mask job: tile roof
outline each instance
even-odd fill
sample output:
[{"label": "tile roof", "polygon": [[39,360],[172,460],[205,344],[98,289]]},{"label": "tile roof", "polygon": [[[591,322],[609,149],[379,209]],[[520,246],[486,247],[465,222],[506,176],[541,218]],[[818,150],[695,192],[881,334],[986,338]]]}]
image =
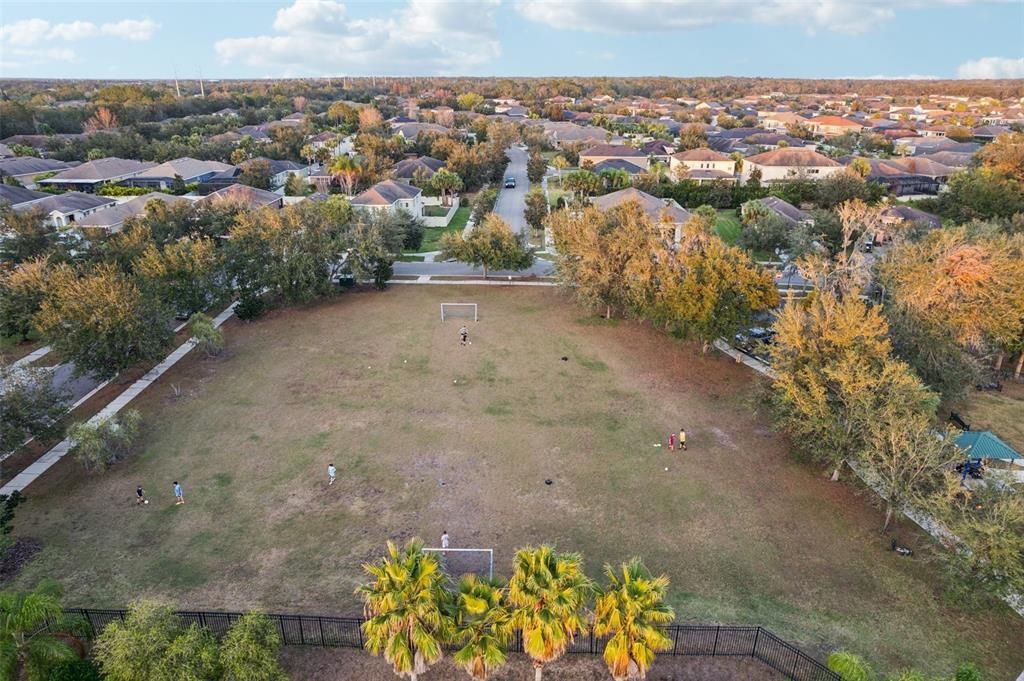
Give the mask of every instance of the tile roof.
[{"label": "tile roof", "polygon": [[282,202],[282,196],[272,192],[240,184],[234,184],[209,194],[200,200],[215,204],[236,203],[242,203],[254,208],[276,204],[280,206]]},{"label": "tile roof", "polygon": [[673,200],[663,200],[646,193],[635,188],[628,188],[590,199],[591,204],[603,211],[626,204],[627,202],[634,201],[653,219],[659,222],[666,216],[672,223],[684,223],[692,216],[689,212],[682,208]]},{"label": "tile roof", "polygon": [[690,161],[699,162],[722,162],[731,161],[730,157],[726,155],[709,148],[697,148],[679,152],[672,155],[672,158],[684,162]]},{"label": "tile roof", "polygon": [[794,224],[810,219],[810,215],[780,198],[773,196],[768,196],[757,200],[767,208],[787,221]]},{"label": "tile roof", "polygon": [[811,149],[785,147],[752,156],[745,159],[750,163],[765,166],[798,167],[838,167],[839,163]]},{"label": "tile roof", "polygon": [[135,197],[127,201],[84,217],[76,223],[80,226],[85,226],[111,228],[121,225],[128,218],[143,215],[148,202],[154,200],[161,201],[170,205],[185,203],[190,204],[190,200],[183,197],[157,192],[153,192]]},{"label": "tile roof", "polygon": [[427,176],[431,176],[441,168],[445,167],[445,162],[428,156],[403,159],[396,164],[392,172],[393,176],[399,178],[411,178],[415,177],[418,171],[425,172]]},{"label": "tile roof", "polygon": [[612,158],[601,161],[592,167],[593,172],[600,172],[604,170],[623,170],[631,175],[642,173],[644,169],[631,162],[618,158]]},{"label": "tile roof", "polygon": [[106,205],[112,205],[117,202],[112,198],[72,191],[50,196],[32,203],[25,203],[13,208],[20,212],[40,210],[45,214],[56,212],[63,214],[96,208]]},{"label": "tile roof", "polygon": [[47,193],[30,190],[23,187],[8,185],[0,183],[0,204],[7,204],[13,206],[34,201],[45,198],[52,195]]},{"label": "tile roof", "polygon": [[38,174],[48,172],[65,170],[73,166],[65,162],[52,159],[43,159],[27,156],[0,159],[0,175],[17,175]]},{"label": "tile roof", "polygon": [[579,153],[579,157],[608,157],[631,158],[646,158],[646,154],[638,149],[624,145],[599,144]]},{"label": "tile roof", "polygon": [[160,179],[166,178],[173,179],[176,175],[188,180],[212,172],[221,172],[232,167],[231,165],[215,161],[204,161],[188,157],[182,157],[153,166],[137,174],[137,178]]}]

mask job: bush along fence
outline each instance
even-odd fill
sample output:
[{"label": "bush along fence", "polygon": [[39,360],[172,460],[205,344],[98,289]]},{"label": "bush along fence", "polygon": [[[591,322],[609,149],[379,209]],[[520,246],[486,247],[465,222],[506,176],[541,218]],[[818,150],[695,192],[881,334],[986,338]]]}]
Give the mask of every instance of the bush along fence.
[{"label": "bush along fence", "polygon": [[[674,646],[662,654],[674,656],[742,656],[755,658],[792,681],[843,681],[841,677],[816,660],[762,627],[756,626],[670,625],[664,629]],[[362,618],[308,615],[268,614],[268,618],[275,624],[284,645],[327,647],[364,648]],[[210,630],[217,638],[222,636],[243,613],[192,611],[180,611],[176,613],[185,625],[195,624]],[[108,609],[68,608],[66,612],[84,617],[97,633],[114,620],[124,620],[129,611],[122,609]],[[577,636],[567,653],[598,655],[603,653],[605,640],[586,632]],[[518,631],[508,648],[509,652],[522,653],[524,648]]]}]

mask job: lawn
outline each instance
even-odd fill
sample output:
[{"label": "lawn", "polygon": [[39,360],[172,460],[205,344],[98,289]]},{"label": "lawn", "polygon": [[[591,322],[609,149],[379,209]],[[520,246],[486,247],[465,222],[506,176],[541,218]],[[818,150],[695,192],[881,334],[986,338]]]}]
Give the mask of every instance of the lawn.
[{"label": "lawn", "polygon": [[471,213],[471,209],[467,207],[460,207],[456,211],[447,227],[430,227],[425,229],[422,243],[419,252],[427,252],[440,250],[440,244],[442,236],[447,233],[462,232],[465,228]]},{"label": "lawn", "polygon": [[735,209],[721,209],[717,211],[718,217],[715,227],[715,231],[722,240],[729,244],[734,244],[740,234],[742,227]]},{"label": "lawn", "polygon": [[[763,410],[755,410],[750,370],[722,358],[706,357],[642,324],[598,323],[552,288],[396,286],[384,292],[353,293],[307,308],[272,313],[253,323],[228,322],[226,355],[217,360],[186,359],[137,400],[146,422],[137,453],[104,475],[87,476],[71,461],[63,461],[32,486],[15,522],[16,533],[40,540],[45,548],[16,582],[24,588],[49,575],[65,583],[68,605],[116,606],[143,595],[164,596],[180,606],[351,614],[361,611],[352,591],[363,578],[359,565],[380,556],[385,540],[421,536],[433,545],[446,529],[455,547],[494,547],[497,572],[505,574],[515,548],[542,541],[585,553],[589,573],[599,577],[601,565],[638,555],[673,579],[669,595],[681,621],[762,624],[819,655],[837,647],[851,648],[887,669],[910,665],[946,674],[959,660],[974,659],[999,678],[1012,678],[1024,665],[1024,621],[1002,607],[967,614],[945,603],[924,535],[907,526],[882,535],[882,517],[866,497],[789,458],[785,439],[771,432]],[[459,321],[438,322],[441,301],[478,302],[481,320],[470,324],[470,346],[456,344]],[[680,425],[687,428],[690,451],[676,454],[654,445]],[[893,535],[916,550],[914,559],[901,558],[887,549]],[[154,503],[141,509],[132,502],[136,484],[143,484]],[[174,506],[170,488],[174,479],[183,483],[186,505]],[[326,486],[327,463],[338,465],[339,482]]]},{"label": "lawn", "polygon": [[1009,380],[1004,380],[1004,387],[1002,392],[989,391],[981,392],[971,390],[965,405],[961,406],[959,412],[973,430],[990,430],[1020,453],[1024,453],[1024,386]]}]

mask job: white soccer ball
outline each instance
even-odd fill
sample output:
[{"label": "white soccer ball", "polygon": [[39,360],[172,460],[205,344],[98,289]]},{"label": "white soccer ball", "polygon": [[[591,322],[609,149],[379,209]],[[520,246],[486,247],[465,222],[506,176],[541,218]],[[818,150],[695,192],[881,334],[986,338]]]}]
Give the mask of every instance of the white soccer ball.
[{"label": "white soccer ball", "polygon": [[144,503],[148,505],[150,503],[149,500],[145,500]]},{"label": "white soccer ball", "polygon": [[453,383],[457,383],[457,380],[453,380]]},{"label": "white soccer ball", "polygon": [[663,469],[667,472],[669,469],[670,468],[666,467]]}]

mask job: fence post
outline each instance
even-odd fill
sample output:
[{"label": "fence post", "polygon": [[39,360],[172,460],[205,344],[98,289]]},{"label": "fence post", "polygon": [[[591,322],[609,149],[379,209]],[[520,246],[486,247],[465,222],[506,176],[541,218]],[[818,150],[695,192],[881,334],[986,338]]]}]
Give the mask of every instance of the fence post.
[{"label": "fence post", "polygon": [[321,616],[317,616],[318,625],[319,629],[320,637],[320,645],[326,648],[326,644],[323,631],[323,624]]},{"label": "fence post", "polygon": [[676,626],[675,631],[673,650],[673,656],[678,655],[678,643],[680,628]]},{"label": "fence post", "polygon": [[300,633],[300,644],[305,645],[304,631],[303,626],[303,616],[297,617]]},{"label": "fence post", "polygon": [[751,657],[756,657],[757,645],[759,640],[759,636],[761,629],[759,625],[755,631],[755,636],[754,643],[752,648]]},{"label": "fence post", "polygon": [[359,644],[360,650],[364,648],[363,634],[362,629],[361,622],[357,622],[357,629],[359,636]]},{"label": "fence post", "polygon": [[720,625],[716,625],[715,636],[713,647],[712,657],[717,655],[717,646],[719,638],[720,632]]}]

